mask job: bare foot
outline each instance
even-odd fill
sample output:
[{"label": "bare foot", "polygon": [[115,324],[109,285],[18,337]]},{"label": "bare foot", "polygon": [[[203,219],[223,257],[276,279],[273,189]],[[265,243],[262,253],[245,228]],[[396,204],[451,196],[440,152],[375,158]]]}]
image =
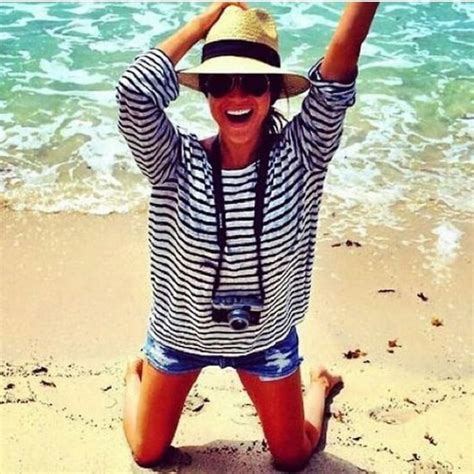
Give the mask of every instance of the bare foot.
[{"label": "bare foot", "polygon": [[342,377],[338,375],[330,373],[326,368],[322,367],[310,369],[310,377],[311,383],[323,384],[325,388],[325,397],[329,397],[328,396],[336,385],[342,383]]},{"label": "bare foot", "polygon": [[143,359],[139,357],[132,359],[128,362],[126,372],[124,378],[125,383],[126,381],[129,376],[138,375],[139,379],[141,380],[143,365]]}]

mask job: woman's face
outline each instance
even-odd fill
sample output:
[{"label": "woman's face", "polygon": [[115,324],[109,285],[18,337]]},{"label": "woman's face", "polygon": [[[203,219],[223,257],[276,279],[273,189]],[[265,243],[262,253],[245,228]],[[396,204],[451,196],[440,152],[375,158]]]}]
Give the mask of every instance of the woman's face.
[{"label": "woman's face", "polygon": [[271,104],[271,94],[269,88],[262,96],[257,96],[246,93],[242,90],[238,81],[234,88],[223,97],[217,98],[209,94],[208,99],[211,114],[218,125],[220,135],[226,137],[226,140],[238,144],[242,144],[260,136],[262,126],[268,114]]}]

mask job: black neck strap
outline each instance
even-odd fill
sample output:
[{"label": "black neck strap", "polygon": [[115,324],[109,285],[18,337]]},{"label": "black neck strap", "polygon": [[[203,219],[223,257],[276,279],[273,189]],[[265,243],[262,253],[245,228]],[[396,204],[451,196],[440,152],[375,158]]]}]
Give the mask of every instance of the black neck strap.
[{"label": "black neck strap", "polygon": [[[261,259],[261,237],[263,225],[263,212],[265,191],[268,169],[269,154],[271,146],[271,136],[267,136],[258,151],[260,158],[258,166],[255,199],[254,231],[256,242],[257,264],[257,272],[260,294],[263,301],[265,297],[263,283],[263,273]],[[214,195],[215,202],[218,243],[220,252],[217,270],[213,288],[213,298],[216,294],[220,281],[220,273],[225,249],[226,239],[226,227],[224,198],[222,182],[222,160],[219,141],[217,136],[211,147],[210,160],[212,167]]]}]

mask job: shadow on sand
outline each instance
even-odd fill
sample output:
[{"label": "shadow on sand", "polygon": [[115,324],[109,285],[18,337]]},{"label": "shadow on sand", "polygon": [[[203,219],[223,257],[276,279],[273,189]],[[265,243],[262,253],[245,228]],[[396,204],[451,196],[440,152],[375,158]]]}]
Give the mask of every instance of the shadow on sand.
[{"label": "shadow on sand", "polygon": [[[276,469],[273,465],[271,455],[264,441],[250,441],[218,440],[202,446],[186,446],[179,448],[171,447],[163,461],[150,468],[142,468],[132,463],[132,473],[140,474],[151,473],[177,473],[212,474],[234,473],[265,474],[284,472]],[[297,472],[304,473],[343,474],[356,474],[369,472],[335,456],[324,452],[329,418],[329,409],[334,398],[344,386],[341,382],[332,392],[326,400],[326,414],[324,418],[320,442],[316,451],[306,468]]]},{"label": "shadow on sand", "polygon": [[[282,472],[273,467],[270,454],[265,445],[260,441],[249,441],[241,442],[220,440],[201,446],[187,446],[179,448],[171,448],[167,455],[167,458],[155,466],[148,468],[141,468],[133,463],[131,472],[136,474],[155,473],[176,473],[217,474],[230,473],[269,474]],[[313,456],[309,464],[304,470],[297,472],[304,473],[356,474],[368,472],[346,461],[324,452],[317,452]]]}]

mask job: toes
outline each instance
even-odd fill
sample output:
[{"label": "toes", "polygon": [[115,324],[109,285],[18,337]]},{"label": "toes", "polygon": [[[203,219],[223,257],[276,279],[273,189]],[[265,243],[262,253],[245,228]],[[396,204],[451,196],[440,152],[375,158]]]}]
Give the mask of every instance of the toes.
[{"label": "toes", "polygon": [[311,381],[317,383],[321,383],[325,385],[326,396],[328,396],[331,391],[337,386],[343,383],[342,377],[340,375],[332,374],[324,367],[318,367],[310,370],[310,375]]}]

